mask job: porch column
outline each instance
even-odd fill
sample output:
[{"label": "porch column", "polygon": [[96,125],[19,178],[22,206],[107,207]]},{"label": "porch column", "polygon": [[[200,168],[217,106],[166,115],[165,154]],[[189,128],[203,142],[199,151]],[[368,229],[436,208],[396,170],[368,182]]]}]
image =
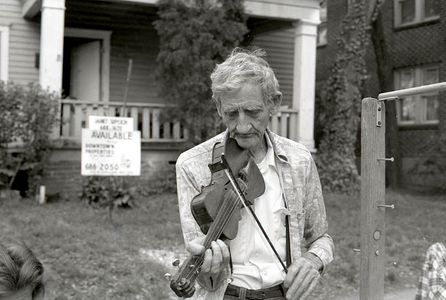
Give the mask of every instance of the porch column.
[{"label": "porch column", "polygon": [[319,22],[302,19],[294,23],[295,30],[294,51],[294,65],[293,88],[293,108],[298,110],[298,140],[303,144],[311,151],[315,151],[314,132],[315,89],[316,65],[317,26]]},{"label": "porch column", "polygon": [[65,6],[65,0],[43,0],[41,8],[41,27],[40,50],[40,72],[39,76],[41,85],[43,89],[47,89],[60,93],[62,88],[62,74],[63,52],[64,28]]}]

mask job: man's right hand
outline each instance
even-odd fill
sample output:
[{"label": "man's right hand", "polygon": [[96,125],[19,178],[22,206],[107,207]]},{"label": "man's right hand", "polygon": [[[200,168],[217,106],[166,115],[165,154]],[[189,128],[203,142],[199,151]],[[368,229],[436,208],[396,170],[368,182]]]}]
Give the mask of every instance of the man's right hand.
[{"label": "man's right hand", "polygon": [[204,259],[203,264],[201,268],[201,275],[206,276],[211,276],[213,277],[221,273],[225,268],[229,262],[230,254],[228,246],[221,240],[213,241],[210,248],[206,250],[204,249],[203,242],[205,237],[200,237],[190,242],[187,249],[192,255],[199,255],[205,251]]}]

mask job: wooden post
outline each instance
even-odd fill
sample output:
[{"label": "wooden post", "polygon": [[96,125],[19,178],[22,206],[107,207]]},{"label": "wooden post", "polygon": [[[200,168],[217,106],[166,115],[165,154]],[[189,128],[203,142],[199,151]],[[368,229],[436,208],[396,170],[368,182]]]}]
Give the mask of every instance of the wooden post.
[{"label": "wooden post", "polygon": [[385,253],[384,249],[385,245],[385,207],[381,206],[385,204],[385,159],[385,120],[385,104],[373,98],[365,98],[362,102],[361,139],[361,224],[360,228],[361,232],[361,238],[360,242],[361,252],[360,275],[360,300],[380,300],[384,299],[384,269]]}]

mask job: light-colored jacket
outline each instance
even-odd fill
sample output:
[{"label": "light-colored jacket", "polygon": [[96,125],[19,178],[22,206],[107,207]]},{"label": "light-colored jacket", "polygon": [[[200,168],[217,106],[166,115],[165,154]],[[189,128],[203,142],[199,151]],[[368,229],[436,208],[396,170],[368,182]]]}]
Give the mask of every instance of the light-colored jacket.
[{"label": "light-colored jacket", "polygon": [[[331,238],[327,233],[327,225],[325,208],[318,173],[310,152],[301,144],[275,134],[267,130],[270,139],[274,150],[275,160],[285,201],[290,213],[290,244],[292,261],[301,256],[303,252],[310,251],[322,260],[324,272],[326,267],[333,259],[334,246]],[[190,149],[180,155],[176,164],[177,184],[180,216],[184,240],[186,245],[194,239],[203,235],[191,212],[190,205],[192,199],[201,192],[201,187],[209,185],[211,178],[211,173],[207,165],[212,162],[212,150],[215,143],[222,142],[226,139],[228,132],[226,131],[205,142]],[[204,283],[198,282],[193,299],[214,300],[222,300],[230,277],[229,265],[225,271],[221,282],[215,283],[213,287],[208,286]]]}]

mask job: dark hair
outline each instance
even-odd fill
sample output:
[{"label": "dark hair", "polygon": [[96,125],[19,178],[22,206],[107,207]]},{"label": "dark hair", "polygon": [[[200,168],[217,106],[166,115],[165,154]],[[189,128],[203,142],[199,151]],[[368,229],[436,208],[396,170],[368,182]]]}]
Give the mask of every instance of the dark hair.
[{"label": "dark hair", "polygon": [[44,294],[44,286],[42,280],[44,269],[42,264],[35,256],[29,248],[22,242],[15,242],[0,243],[0,296],[7,296],[26,287],[31,287],[33,300],[34,299]]}]

